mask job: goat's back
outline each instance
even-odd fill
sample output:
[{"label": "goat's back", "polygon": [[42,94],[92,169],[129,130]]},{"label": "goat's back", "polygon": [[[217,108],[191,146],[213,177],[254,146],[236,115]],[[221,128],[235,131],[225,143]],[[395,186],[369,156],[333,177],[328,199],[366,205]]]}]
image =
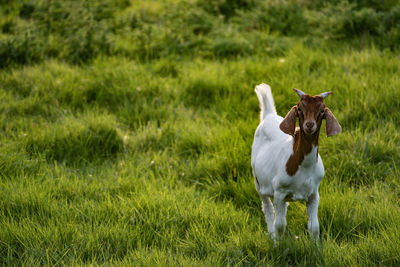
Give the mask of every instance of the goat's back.
[{"label": "goat's back", "polygon": [[269,184],[275,176],[277,176],[280,172],[285,171],[285,165],[290,156],[293,152],[292,148],[293,146],[293,137],[284,133],[279,129],[279,125],[283,118],[277,115],[270,114],[261,122],[256,131],[252,147],[252,152],[251,161],[254,172],[254,174],[261,183],[265,184]]}]

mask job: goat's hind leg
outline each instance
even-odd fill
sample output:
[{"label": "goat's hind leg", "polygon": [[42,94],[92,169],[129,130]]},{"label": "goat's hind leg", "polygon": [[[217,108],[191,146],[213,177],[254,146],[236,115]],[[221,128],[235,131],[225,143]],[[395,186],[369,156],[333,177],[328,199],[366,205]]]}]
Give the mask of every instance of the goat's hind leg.
[{"label": "goat's hind leg", "polygon": [[269,234],[271,234],[274,238],[274,229],[275,213],[273,204],[269,196],[261,196],[262,204],[262,209],[267,223],[268,229]]}]

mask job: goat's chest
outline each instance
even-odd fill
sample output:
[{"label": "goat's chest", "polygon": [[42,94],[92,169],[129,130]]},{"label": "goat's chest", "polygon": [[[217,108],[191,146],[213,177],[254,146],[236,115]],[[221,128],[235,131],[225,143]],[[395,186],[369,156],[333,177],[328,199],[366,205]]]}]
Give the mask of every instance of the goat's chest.
[{"label": "goat's chest", "polygon": [[288,201],[307,201],[311,195],[318,191],[319,185],[324,175],[324,168],[321,159],[318,154],[318,160],[315,159],[316,155],[314,153],[314,160],[313,164],[310,164],[311,160],[305,159],[305,161],[300,165],[298,170],[295,175],[291,176],[287,175],[286,173],[279,177],[275,177],[278,179],[274,183],[275,190],[285,195],[285,199]]}]

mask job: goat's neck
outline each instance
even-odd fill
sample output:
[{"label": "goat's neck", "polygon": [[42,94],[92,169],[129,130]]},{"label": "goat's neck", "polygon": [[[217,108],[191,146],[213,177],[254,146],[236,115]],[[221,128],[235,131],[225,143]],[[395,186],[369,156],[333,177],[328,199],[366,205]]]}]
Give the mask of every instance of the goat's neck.
[{"label": "goat's neck", "polygon": [[[287,173],[291,176],[295,175],[301,164],[304,160],[305,156],[311,153],[315,153],[315,157],[311,155],[311,158],[315,158],[316,163],[318,156],[318,149],[319,129],[314,134],[310,135],[306,135],[301,129],[296,129],[293,146],[293,153],[288,160],[286,164],[286,169]],[[313,150],[316,146],[317,149]]]}]

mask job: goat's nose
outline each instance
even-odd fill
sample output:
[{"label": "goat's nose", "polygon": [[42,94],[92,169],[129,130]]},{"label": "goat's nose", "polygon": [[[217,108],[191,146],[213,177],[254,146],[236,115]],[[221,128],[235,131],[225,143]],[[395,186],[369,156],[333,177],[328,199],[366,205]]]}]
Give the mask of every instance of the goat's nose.
[{"label": "goat's nose", "polygon": [[310,129],[314,127],[314,122],[306,122],[306,127]]}]

